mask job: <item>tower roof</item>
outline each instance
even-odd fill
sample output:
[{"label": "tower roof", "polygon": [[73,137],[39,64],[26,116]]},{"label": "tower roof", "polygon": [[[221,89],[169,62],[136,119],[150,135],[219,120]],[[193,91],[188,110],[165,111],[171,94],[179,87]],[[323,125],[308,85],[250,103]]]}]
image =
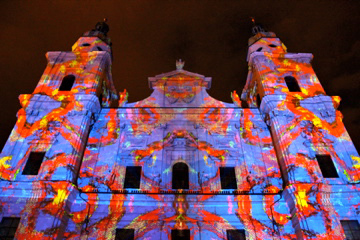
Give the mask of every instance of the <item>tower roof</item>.
[{"label": "tower roof", "polygon": [[83,36],[86,37],[97,37],[109,45],[111,45],[111,41],[110,38],[107,37],[107,34],[109,31],[110,30],[108,25],[107,22],[106,24],[107,20],[105,17],[104,20],[102,22],[98,22],[95,26],[95,28],[90,31],[84,33]]},{"label": "tower roof", "polygon": [[[257,25],[255,30],[253,27],[253,31],[252,29],[254,35],[253,36],[249,38],[248,42],[248,46],[252,45],[254,43],[261,38],[276,38],[276,34],[272,32],[268,32],[262,29],[263,30],[259,30],[261,29],[262,28]],[[259,32],[254,33],[254,31],[257,31]]]},{"label": "tower roof", "polygon": [[276,37],[275,33],[271,32],[269,32],[264,28],[262,24],[256,23],[255,24],[255,19],[252,17],[251,17],[253,25],[252,30],[252,32],[253,36],[249,38],[248,42],[248,46],[252,45],[254,43],[261,38],[276,38]]},{"label": "tower roof", "polygon": [[107,20],[108,19],[104,18],[103,22],[98,22],[95,26],[95,30],[100,32],[104,34],[106,37],[107,35],[107,34],[109,31],[109,26],[106,24]]}]

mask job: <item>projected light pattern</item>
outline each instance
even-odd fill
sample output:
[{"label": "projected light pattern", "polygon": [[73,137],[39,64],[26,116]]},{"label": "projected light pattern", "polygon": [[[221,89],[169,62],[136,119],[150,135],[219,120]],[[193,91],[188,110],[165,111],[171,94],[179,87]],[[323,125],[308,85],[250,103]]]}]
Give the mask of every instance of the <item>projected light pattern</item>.
[{"label": "projected light pattern", "polygon": [[[360,159],[342,122],[342,115],[337,109],[341,98],[326,96],[310,64],[311,54],[288,54],[284,45],[273,33],[261,32],[251,38],[248,58],[250,67],[247,83],[240,97],[235,91],[230,94],[234,103],[224,103],[213,98],[205,91],[211,87],[211,79],[179,68],[174,71],[149,78],[149,84],[153,92],[148,98],[129,104],[126,90],[117,94],[112,81],[110,40],[104,34],[92,30],[77,41],[70,52],[51,52],[47,54],[48,65],[33,94],[20,95],[21,107],[16,124],[0,156],[0,220],[5,217],[21,217],[15,239],[115,239],[116,229],[134,229],[136,239],[171,239],[171,230],[190,230],[190,239],[227,239],[227,230],[243,228],[247,239],[344,239],[344,232],[339,220],[359,220],[359,173]],[[328,177],[318,162],[322,155],[324,161],[333,161],[338,178]],[[174,188],[174,178],[178,185],[188,180],[188,189]],[[235,172],[235,176],[222,176],[220,168]],[[139,180],[140,188],[128,187],[125,183]],[[74,82],[67,83],[65,91],[59,91],[65,80],[74,78]],[[298,83],[301,91],[291,91],[289,85]],[[140,175],[130,171],[130,167],[142,168]],[[223,184],[230,182],[237,188],[228,190]],[[174,165],[182,166],[180,180]],[[25,164],[28,164],[31,174],[24,174]],[[298,82],[289,82],[284,81],[289,75]],[[252,108],[242,108],[244,101]]]},{"label": "projected light pattern", "polygon": [[[312,54],[301,54],[287,53],[285,48],[278,38],[263,38],[256,42],[256,36],[248,42],[255,42],[249,49],[249,61],[250,69],[248,82],[243,92],[243,96],[250,106],[260,106],[264,119],[271,128],[276,149],[281,155],[279,161],[287,187],[284,192],[289,206],[293,206],[296,210],[296,214],[293,218],[293,224],[300,224],[299,231],[297,237],[323,239],[343,239],[342,229],[338,219],[358,218],[358,186],[360,174],[358,164],[358,154],[343,124],[341,114],[337,109],[341,98],[327,96],[315,74],[310,63],[312,59]],[[326,177],[326,169],[320,169],[317,159],[317,155],[326,155],[333,162],[339,177],[333,178]],[[290,78],[299,85],[300,91],[292,91],[286,80]],[[355,204],[344,204],[337,199],[339,191],[343,193],[341,198]]]}]

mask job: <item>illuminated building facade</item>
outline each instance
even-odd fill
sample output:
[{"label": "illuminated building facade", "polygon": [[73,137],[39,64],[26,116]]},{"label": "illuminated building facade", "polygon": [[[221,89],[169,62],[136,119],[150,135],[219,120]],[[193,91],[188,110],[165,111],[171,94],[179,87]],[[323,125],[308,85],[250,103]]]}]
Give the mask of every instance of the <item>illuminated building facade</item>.
[{"label": "illuminated building facade", "polygon": [[360,158],[343,124],[341,114],[337,109],[341,98],[327,96],[311,66],[312,53],[288,53],[285,46],[276,35],[257,26],[253,28],[253,35],[249,40],[248,62],[249,70],[247,81],[241,96],[232,92],[233,103],[224,103],[213,98],[205,91],[211,87],[211,78],[183,70],[184,62],[178,61],[174,71],[149,78],[148,83],[153,92],[147,99],[128,104],[126,91],[118,93],[114,86],[111,73],[112,55],[107,23],[97,23],[95,29],[84,34],[73,46],[71,52],[48,52],[46,69],[33,93],[20,95],[21,108],[17,114],[18,120],[0,156],[0,239],[170,239],[174,240],[263,239],[359,239],[359,199]]}]

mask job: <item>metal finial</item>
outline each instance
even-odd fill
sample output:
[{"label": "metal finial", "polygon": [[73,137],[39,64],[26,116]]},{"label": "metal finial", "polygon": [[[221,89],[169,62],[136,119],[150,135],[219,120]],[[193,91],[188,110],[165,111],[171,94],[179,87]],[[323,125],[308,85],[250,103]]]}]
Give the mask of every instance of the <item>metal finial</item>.
[{"label": "metal finial", "polygon": [[262,26],[261,24],[256,24],[255,19],[254,17],[250,17],[253,24],[252,31],[253,35],[255,35],[262,32],[262,33],[265,32],[266,32]]},{"label": "metal finial", "polygon": [[109,31],[109,26],[106,24],[107,18],[104,18],[102,22],[98,22],[95,26],[95,29],[93,30],[97,30],[95,31],[101,32],[106,36]]},{"label": "metal finial", "polygon": [[255,20],[255,18],[254,17],[250,17],[254,27],[256,25]]},{"label": "metal finial", "polygon": [[176,61],[176,69],[178,70],[182,70],[184,66],[185,62],[180,59]]}]

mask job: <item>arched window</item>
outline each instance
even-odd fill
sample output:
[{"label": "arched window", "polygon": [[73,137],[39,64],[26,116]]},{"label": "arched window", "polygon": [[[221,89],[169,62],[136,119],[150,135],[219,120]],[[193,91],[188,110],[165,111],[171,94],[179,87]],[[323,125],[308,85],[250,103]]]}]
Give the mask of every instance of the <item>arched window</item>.
[{"label": "arched window", "polygon": [[172,171],[173,175],[172,176],[172,189],[189,189],[189,173],[188,166],[184,163],[179,162],[179,163],[174,164]]},{"label": "arched window", "polygon": [[290,92],[301,92],[300,88],[297,81],[294,77],[290,76],[287,76],[284,78],[287,86]]},{"label": "arched window", "polygon": [[75,81],[75,76],[73,75],[68,75],[64,77],[60,86],[59,91],[70,91]]}]

